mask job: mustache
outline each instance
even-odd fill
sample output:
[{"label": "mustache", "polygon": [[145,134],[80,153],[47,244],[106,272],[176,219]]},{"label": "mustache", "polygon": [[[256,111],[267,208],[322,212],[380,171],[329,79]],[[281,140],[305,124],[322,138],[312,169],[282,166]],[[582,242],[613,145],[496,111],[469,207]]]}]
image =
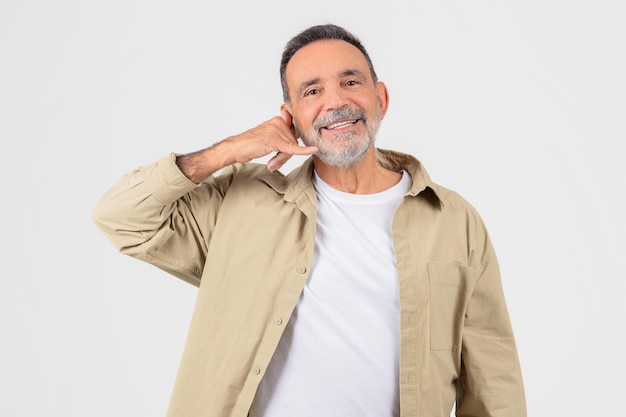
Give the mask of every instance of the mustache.
[{"label": "mustache", "polygon": [[313,128],[318,131],[323,127],[328,125],[339,121],[345,119],[361,119],[366,124],[368,119],[365,112],[359,109],[351,108],[346,107],[334,110],[315,120],[313,124]]}]

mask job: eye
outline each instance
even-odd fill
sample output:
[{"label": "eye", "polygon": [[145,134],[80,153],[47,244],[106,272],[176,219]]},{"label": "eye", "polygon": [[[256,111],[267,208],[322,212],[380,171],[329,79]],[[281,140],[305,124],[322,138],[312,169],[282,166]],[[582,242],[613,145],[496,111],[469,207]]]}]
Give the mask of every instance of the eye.
[{"label": "eye", "polygon": [[346,85],[349,86],[356,86],[360,84],[361,83],[357,80],[350,80],[346,82]]},{"label": "eye", "polygon": [[313,88],[306,91],[305,90],[304,96],[309,96],[314,95],[319,93],[319,89],[315,88]]}]

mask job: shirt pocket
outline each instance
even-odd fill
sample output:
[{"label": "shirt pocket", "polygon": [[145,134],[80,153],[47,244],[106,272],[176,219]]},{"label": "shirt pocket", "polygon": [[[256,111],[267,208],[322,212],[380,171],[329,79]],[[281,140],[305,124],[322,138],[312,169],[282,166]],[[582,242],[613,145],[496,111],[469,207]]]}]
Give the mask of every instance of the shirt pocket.
[{"label": "shirt pocket", "polygon": [[449,262],[428,262],[430,301],[430,349],[437,351],[443,350],[461,352],[462,334],[466,309],[477,278],[476,271],[460,264]]}]

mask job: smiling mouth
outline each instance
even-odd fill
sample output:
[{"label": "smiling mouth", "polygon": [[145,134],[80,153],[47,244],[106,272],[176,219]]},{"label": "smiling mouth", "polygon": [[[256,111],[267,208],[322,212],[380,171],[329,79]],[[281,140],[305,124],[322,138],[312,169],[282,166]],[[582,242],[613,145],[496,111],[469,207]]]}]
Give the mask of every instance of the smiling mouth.
[{"label": "smiling mouth", "polygon": [[322,128],[329,130],[333,130],[339,128],[341,128],[356,124],[360,119],[356,119],[352,120],[346,120],[331,124]]}]

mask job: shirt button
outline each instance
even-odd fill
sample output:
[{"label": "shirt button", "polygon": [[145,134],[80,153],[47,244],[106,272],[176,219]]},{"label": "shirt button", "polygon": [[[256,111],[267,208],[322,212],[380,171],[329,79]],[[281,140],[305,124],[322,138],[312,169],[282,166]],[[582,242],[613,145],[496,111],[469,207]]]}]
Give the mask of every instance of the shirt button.
[{"label": "shirt button", "polygon": [[261,369],[257,367],[253,369],[253,373],[256,375],[259,375],[261,373]]},{"label": "shirt button", "polygon": [[304,274],[306,271],[306,267],[301,266],[296,269],[296,272],[300,274]]},{"label": "shirt button", "polygon": [[274,319],[274,324],[278,326],[282,324],[283,322],[282,318],[279,317]]}]

